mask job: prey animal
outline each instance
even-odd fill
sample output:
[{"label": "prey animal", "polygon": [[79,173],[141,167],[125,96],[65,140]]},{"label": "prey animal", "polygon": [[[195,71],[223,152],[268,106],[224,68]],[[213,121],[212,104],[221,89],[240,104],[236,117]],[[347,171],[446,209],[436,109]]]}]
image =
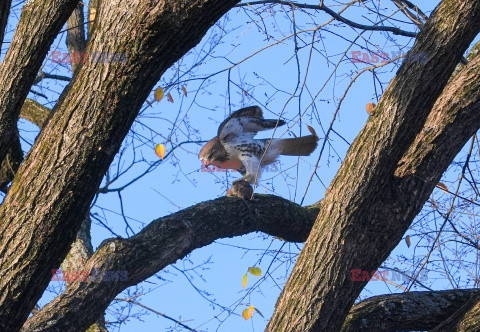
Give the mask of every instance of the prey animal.
[{"label": "prey animal", "polygon": [[260,177],[261,168],[274,162],[280,155],[299,156],[309,156],[317,146],[318,138],[313,129],[308,127],[312,135],[295,138],[274,139],[255,139],[254,136],[260,131],[272,129],[285,124],[284,120],[270,119],[264,119],[262,109],[257,106],[251,106],[235,111],[221,123],[218,129],[217,136],[208,141],[199,153],[199,158],[206,167],[213,165],[221,168],[237,170],[244,176],[234,182],[246,180],[249,184],[256,184]]}]

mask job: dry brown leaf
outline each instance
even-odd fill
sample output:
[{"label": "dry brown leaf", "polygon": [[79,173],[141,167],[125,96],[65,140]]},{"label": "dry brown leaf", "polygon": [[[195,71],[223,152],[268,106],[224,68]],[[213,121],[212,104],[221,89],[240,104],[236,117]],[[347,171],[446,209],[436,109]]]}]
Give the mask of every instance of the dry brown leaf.
[{"label": "dry brown leaf", "polygon": [[409,235],[407,235],[405,239],[407,246],[408,247],[410,247],[411,243],[411,240]]},{"label": "dry brown leaf", "polygon": [[370,115],[376,105],[374,103],[370,102],[368,104],[367,102],[366,109],[367,113]]},{"label": "dry brown leaf", "polygon": [[437,188],[438,187],[444,191],[448,193],[449,188],[444,183],[440,182],[437,184]]},{"label": "dry brown leaf", "polygon": [[317,135],[315,131],[311,126],[307,125],[307,129],[309,130],[312,135],[317,136]]}]

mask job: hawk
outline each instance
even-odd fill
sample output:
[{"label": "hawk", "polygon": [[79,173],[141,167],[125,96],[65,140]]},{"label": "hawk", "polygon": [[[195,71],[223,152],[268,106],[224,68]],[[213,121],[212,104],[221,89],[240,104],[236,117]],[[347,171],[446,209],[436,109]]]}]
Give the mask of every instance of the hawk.
[{"label": "hawk", "polygon": [[284,125],[286,121],[273,119],[264,119],[262,109],[257,106],[245,107],[234,112],[221,123],[218,129],[217,136],[206,143],[199,153],[199,158],[205,166],[214,165],[221,168],[238,170],[244,177],[235,181],[235,182],[244,180],[251,184],[256,184],[260,175],[261,168],[274,162],[279,155],[302,156],[307,156],[311,154],[317,146],[318,138],[313,129],[309,127],[312,135],[295,138],[275,139],[254,139],[254,136],[260,131],[271,129]]}]

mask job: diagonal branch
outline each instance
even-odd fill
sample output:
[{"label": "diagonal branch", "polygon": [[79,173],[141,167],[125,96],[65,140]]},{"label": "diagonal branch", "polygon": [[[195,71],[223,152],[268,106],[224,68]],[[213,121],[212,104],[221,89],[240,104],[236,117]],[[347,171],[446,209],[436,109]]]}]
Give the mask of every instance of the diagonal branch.
[{"label": "diagonal branch", "polygon": [[41,129],[42,129],[46,122],[51,112],[51,110],[34,100],[27,98],[24,103],[21,110],[20,117],[36,125]]},{"label": "diagonal branch", "polygon": [[451,314],[438,325],[431,329],[431,332],[444,332],[467,331],[477,331],[480,323],[480,295],[478,294],[465,303],[462,307],[458,308],[458,310]]},{"label": "diagonal branch", "polygon": [[183,328],[189,331],[197,332],[198,331],[194,329],[185,324],[180,321],[173,318],[167,315],[149,307],[139,302],[129,299],[117,299],[119,298],[115,299],[115,300],[127,302],[133,304],[134,304],[154,313],[159,316],[163,317],[173,322]]},{"label": "diagonal branch", "polygon": [[[418,7],[417,9],[417,14],[416,16],[407,9],[407,7],[410,8],[404,1],[400,0],[392,0],[397,7],[414,23],[421,29],[423,27],[424,23],[419,17]],[[429,18],[424,15],[422,15],[426,22]]]},{"label": "diagonal branch", "polygon": [[[8,183],[12,181],[23,159],[23,152],[21,148],[19,137],[15,136],[10,143],[10,147],[4,160],[0,164],[0,191],[7,193],[8,191],[7,187]],[[40,128],[42,128],[50,113],[50,109],[31,99],[26,99],[21,110],[20,117],[25,119],[35,124]]]},{"label": "diagonal branch", "polygon": [[7,24],[8,18],[10,11],[11,4],[11,0],[6,0],[4,1],[0,1],[0,46],[2,45],[4,38],[5,31]]},{"label": "diagonal branch", "polygon": [[68,31],[66,41],[70,56],[72,68],[72,72],[76,72],[75,71],[81,61],[81,55],[85,52],[86,48],[86,39],[85,35],[84,22],[83,3],[80,1],[70,17],[67,22]]},{"label": "diagonal branch", "polygon": [[399,1],[403,3],[409,8],[416,12],[417,14],[418,15],[422,17],[425,22],[428,21],[428,16],[419,8],[414,4],[411,2],[407,0],[392,0],[395,2]]},{"label": "diagonal branch", "polygon": [[18,136],[18,131],[16,125],[24,101],[35,79],[37,73],[53,41],[73,10],[78,0],[54,0],[50,1],[34,0],[24,5],[18,24],[11,43],[4,60],[0,65],[0,162],[5,158],[10,145]]},{"label": "diagonal branch", "polygon": [[[141,106],[162,74],[201,40],[209,28],[239,1],[235,0],[176,0],[154,1],[132,0],[127,2],[119,1],[104,1],[97,12],[95,33],[89,43],[88,51],[94,50],[103,54],[125,54],[129,57],[125,63],[82,63],[52,112],[52,116],[42,130],[18,171],[0,208],[0,269],[5,277],[0,279],[0,329],[10,331],[20,328],[47,286],[51,277],[50,270],[58,267],[66,255],[89,209],[89,205],[97,191],[103,177],[135,119]],[[12,112],[6,112],[0,103],[0,126],[3,125],[2,116],[12,117]],[[45,2],[38,0],[51,11],[60,0]],[[28,91],[29,86],[13,105],[20,107]],[[5,88],[9,87],[0,86],[0,102]],[[35,75],[29,72],[28,77],[33,82]],[[20,68],[35,67],[36,62],[28,65]],[[72,1],[74,6],[79,1]]]},{"label": "diagonal branch", "polygon": [[403,293],[377,296],[367,299],[353,306],[342,327],[341,332],[365,331],[422,330],[429,330],[435,327],[448,316],[454,313],[461,308],[466,303],[475,298],[480,294],[480,290],[476,289],[455,289],[457,290],[437,291],[409,292]]},{"label": "diagonal branch", "polygon": [[[470,73],[458,76],[441,97],[443,103],[439,105],[443,112],[452,111],[459,117],[455,123],[448,125],[439,119],[432,130],[448,144],[430,148],[431,152],[421,159],[409,160],[414,174],[402,176],[395,172],[398,163],[422,129],[434,104],[464,52],[480,30],[480,2],[472,0],[459,2],[455,0],[444,0],[436,9],[418,36],[411,52],[415,54],[428,54],[428,60],[422,63],[418,62],[404,63],[390,84],[376,108],[379,112],[370,117],[365,126],[352,144],[342,165],[327,191],[319,216],[277,303],[275,312],[267,327],[267,331],[337,330],[343,322],[351,306],[367,282],[351,281],[351,269],[376,270],[398,243],[428,197],[444,171],[471,135],[479,128],[480,89],[478,78],[479,64],[467,65]],[[420,143],[420,147],[429,149],[428,140]],[[412,175],[421,172],[425,181]],[[461,130],[451,134],[451,125]],[[429,169],[429,173],[424,174],[423,169]],[[300,298],[294,294],[306,294]]]},{"label": "diagonal branch", "polygon": [[255,195],[254,199],[245,204],[240,198],[222,198],[202,203],[154,221],[138,234],[128,239],[112,239],[104,241],[87,263],[84,269],[90,272],[94,271],[128,271],[128,280],[112,282],[77,282],[31,318],[23,328],[27,331],[34,330],[43,330],[47,326],[53,330],[69,330],[73,326],[78,330],[85,328],[106,308],[116,295],[128,287],[142,281],[196,249],[207,245],[220,238],[237,236],[257,231],[280,237],[288,241],[301,242],[306,239],[318,212],[318,207],[302,207],[297,204],[276,196],[264,195]]}]

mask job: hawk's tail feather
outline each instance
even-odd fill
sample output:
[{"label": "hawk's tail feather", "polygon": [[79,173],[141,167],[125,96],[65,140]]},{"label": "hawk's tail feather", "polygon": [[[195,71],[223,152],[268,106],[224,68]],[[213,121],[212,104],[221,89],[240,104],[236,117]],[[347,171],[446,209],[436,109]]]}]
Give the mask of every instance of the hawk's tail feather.
[{"label": "hawk's tail feather", "polygon": [[318,143],[318,137],[315,135],[306,136],[295,138],[280,139],[281,155],[300,156],[307,156],[311,154],[316,148]]}]

